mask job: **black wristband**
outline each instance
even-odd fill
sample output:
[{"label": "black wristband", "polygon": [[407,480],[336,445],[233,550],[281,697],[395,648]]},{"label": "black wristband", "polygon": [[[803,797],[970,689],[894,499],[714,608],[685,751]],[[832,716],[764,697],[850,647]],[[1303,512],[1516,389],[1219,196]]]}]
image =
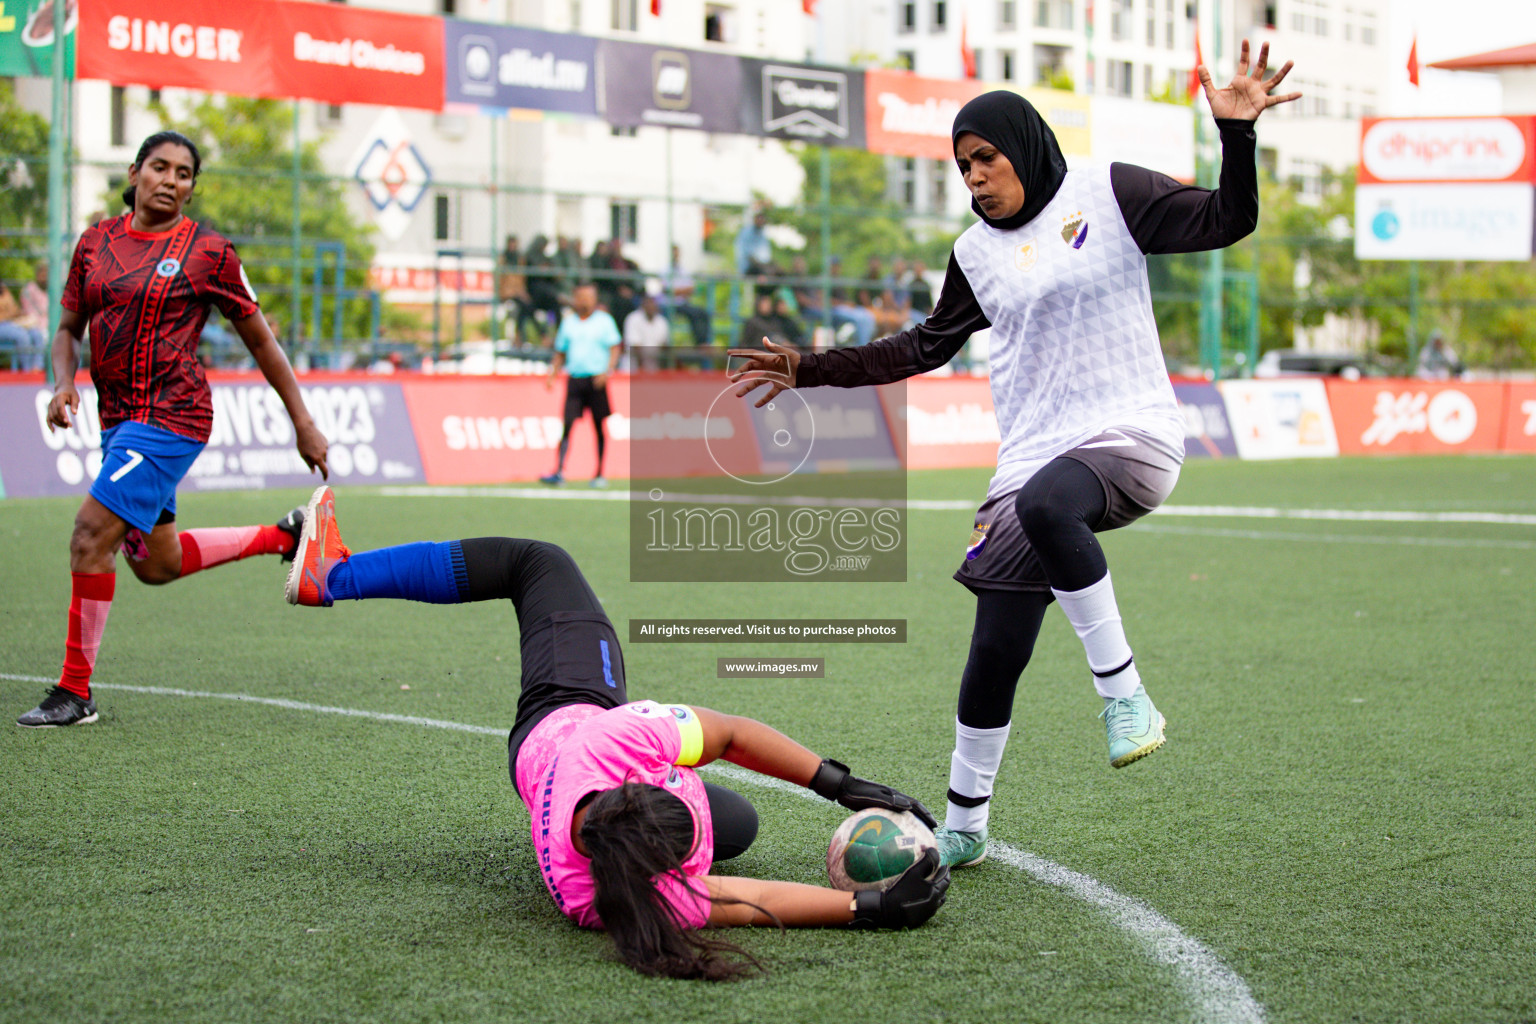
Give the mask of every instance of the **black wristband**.
[{"label": "black wristband", "polygon": [[831,759],[823,759],[817,771],[809,784],[809,788],[819,796],[832,801],[838,800],[843,784],[851,773],[846,765]]},{"label": "black wristband", "polygon": [[855,893],[854,900],[854,917],[848,927],[855,929],[870,929],[884,927],[883,892],[878,890],[863,890]]}]

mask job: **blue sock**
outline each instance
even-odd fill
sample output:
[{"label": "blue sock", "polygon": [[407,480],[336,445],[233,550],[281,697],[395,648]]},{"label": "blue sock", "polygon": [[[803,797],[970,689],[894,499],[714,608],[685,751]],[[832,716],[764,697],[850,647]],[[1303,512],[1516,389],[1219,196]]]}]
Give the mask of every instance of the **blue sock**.
[{"label": "blue sock", "polygon": [[440,543],[420,542],[352,554],[350,558],[334,565],[327,575],[327,588],[333,600],[354,599],[393,598],[440,604],[461,603],[467,591],[468,579],[462,547],[458,541]]}]

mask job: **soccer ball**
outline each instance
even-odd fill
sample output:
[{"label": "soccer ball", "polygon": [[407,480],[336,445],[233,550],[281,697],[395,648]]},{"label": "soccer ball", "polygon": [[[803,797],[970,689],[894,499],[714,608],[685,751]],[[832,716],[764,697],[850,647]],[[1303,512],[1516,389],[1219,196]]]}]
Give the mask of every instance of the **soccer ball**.
[{"label": "soccer ball", "polygon": [[844,820],[833,835],[827,852],[827,870],[831,886],[845,891],[884,890],[936,845],[934,833],[911,812],[897,812],[881,809],[872,809],[855,813]]}]

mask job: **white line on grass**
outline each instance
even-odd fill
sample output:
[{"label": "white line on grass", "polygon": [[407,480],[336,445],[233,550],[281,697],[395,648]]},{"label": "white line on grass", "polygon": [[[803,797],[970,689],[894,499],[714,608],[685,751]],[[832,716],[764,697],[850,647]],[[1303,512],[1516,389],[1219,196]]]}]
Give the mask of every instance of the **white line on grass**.
[{"label": "white line on grass", "polygon": [[[989,857],[1027,873],[1040,882],[1056,887],[1087,903],[1140,944],[1151,959],[1174,970],[1181,988],[1193,1006],[1192,1020],[1204,1024],[1263,1024],[1264,1008],[1255,1001],[1246,983],[1200,942],[1182,933],[1176,925],[1139,900],[1119,893],[1095,879],[1028,852],[994,840],[988,843]],[[149,695],[227,700],[295,710],[504,737],[509,730],[436,719],[314,704],[286,699],[161,687],[93,683],[93,688]],[[820,799],[801,786],[716,762],[704,770],[731,780],[815,800]],[[0,673],[0,679],[41,683],[56,682],[54,677]]]},{"label": "white line on grass", "polygon": [[1308,533],[1177,526],[1158,523],[1144,523],[1136,526],[1136,533],[1157,533],[1186,536],[1226,538],[1265,541],[1290,541],[1308,543],[1443,547],[1450,548],[1481,548],[1527,550],[1536,550],[1536,541],[1487,539],[1481,538],[1446,538],[1360,534]]},{"label": "white line on grass", "polygon": [[[1278,507],[1165,505],[1157,509],[1154,515],[1193,518],[1244,518],[1340,521],[1424,523],[1453,523],[1536,526],[1536,514],[1459,511],[1436,512],[1422,511],[1282,508]],[[391,497],[466,497],[617,501],[631,500],[628,490],[594,491],[500,487],[418,487],[380,487],[377,493]],[[823,505],[889,504],[878,499],[844,499],[822,496],[770,496],[676,493],[667,492],[663,499],[669,502],[696,502],[722,504]],[[976,509],[978,501],[910,499],[903,502],[908,509],[928,511],[959,511]]]}]

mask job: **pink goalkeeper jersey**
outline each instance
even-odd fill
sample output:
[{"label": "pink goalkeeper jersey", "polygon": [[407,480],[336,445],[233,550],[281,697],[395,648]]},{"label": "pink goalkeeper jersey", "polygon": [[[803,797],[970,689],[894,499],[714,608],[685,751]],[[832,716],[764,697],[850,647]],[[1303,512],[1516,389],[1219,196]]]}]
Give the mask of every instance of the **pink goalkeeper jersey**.
[{"label": "pink goalkeeper jersey", "polygon": [[702,927],[708,920],[710,905],[702,878],[711,868],[713,851],[712,824],[703,782],[691,768],[702,756],[703,734],[696,712],[684,705],[663,705],[647,699],[608,710],[589,704],[570,705],[552,712],[527,737],[517,756],[516,787],[532,818],[531,834],[542,877],[559,910],[583,927],[603,927],[593,905],[594,892],[589,859],[577,851],[571,837],[571,823],[578,801],[589,792],[611,789],[630,781],[660,786],[678,795],[691,810],[697,843],[683,865],[688,884],[664,878],[658,884],[685,927]]}]

